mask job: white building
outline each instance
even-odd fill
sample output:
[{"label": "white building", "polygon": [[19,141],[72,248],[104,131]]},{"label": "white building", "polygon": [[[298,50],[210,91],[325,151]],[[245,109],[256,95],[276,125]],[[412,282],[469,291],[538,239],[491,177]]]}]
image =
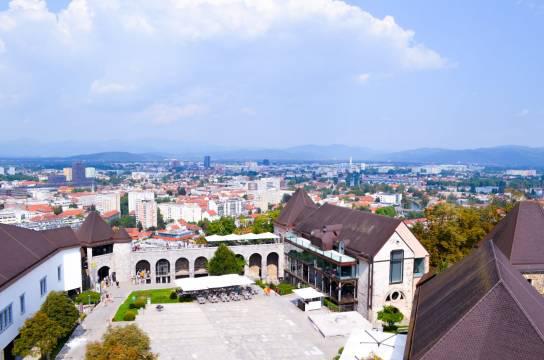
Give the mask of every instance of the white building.
[{"label": "white building", "polygon": [[15,167],[9,167],[7,171],[7,174],[10,175],[15,175],[16,171],[15,172]]},{"label": "white building", "polygon": [[85,177],[88,178],[96,178],[96,169],[93,167],[86,167],[85,170]]},{"label": "white building", "polygon": [[72,291],[81,288],[81,259],[79,242],[73,231],[69,228],[41,231],[30,230],[8,225],[0,225],[0,241],[2,248],[0,255],[0,359],[11,358],[11,352],[13,341],[19,334],[19,330],[26,319],[30,317],[38,310],[50,291]]},{"label": "white building", "polygon": [[63,169],[63,174],[68,182],[72,181],[72,168],[70,167]]},{"label": "white building", "polygon": [[275,232],[283,238],[286,258],[285,276],[293,283],[309,285],[324,293],[343,310],[356,310],[371,322],[377,322],[377,313],[386,305],[393,305],[401,310],[407,322],[410,318],[412,302],[416,285],[420,279],[429,269],[429,254],[401,220],[326,204],[320,207],[314,204],[304,190],[299,189],[291,198],[274,224]]},{"label": "white building", "polygon": [[159,210],[163,216],[164,220],[172,220],[177,221],[181,219],[188,222],[197,222],[202,220],[202,210],[198,204],[194,203],[181,204],[173,203],[162,203],[158,205]]},{"label": "white building", "polygon": [[120,211],[120,194],[116,192],[112,193],[100,193],[82,196],[78,197],[78,204],[83,207],[95,206],[96,210],[102,213],[113,211]]},{"label": "white building", "polygon": [[136,209],[136,202],[139,200],[154,200],[155,196],[154,192],[150,191],[130,191],[128,194],[128,209],[129,213],[135,211]]},{"label": "white building", "polygon": [[217,212],[220,217],[236,217],[242,215],[243,211],[244,205],[245,200],[238,198],[230,198],[216,201],[217,208]]},{"label": "white building", "polygon": [[536,170],[521,170],[511,169],[506,171],[506,175],[512,176],[529,177],[536,176]]},{"label": "white building", "polygon": [[136,221],[142,224],[143,228],[146,229],[153,227],[157,227],[157,203],[153,200],[148,200],[140,199],[136,201],[136,210],[135,208]]},{"label": "white building", "polygon": [[391,194],[381,193],[377,193],[372,195],[373,198],[374,196],[375,201],[384,204],[396,205],[400,205],[402,200],[402,194]]},{"label": "white building", "polygon": [[4,167],[0,167],[0,175],[5,175],[5,172]]}]

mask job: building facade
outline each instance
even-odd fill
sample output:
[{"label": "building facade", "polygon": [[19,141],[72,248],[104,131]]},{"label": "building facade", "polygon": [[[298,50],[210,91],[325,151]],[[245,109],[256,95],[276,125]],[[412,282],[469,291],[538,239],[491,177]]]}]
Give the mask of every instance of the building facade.
[{"label": "building facade", "polygon": [[153,200],[136,200],[136,206],[135,211],[136,221],[142,224],[143,228],[146,229],[153,227],[157,228],[157,203]]},{"label": "building facade", "polygon": [[410,315],[413,296],[416,284],[429,268],[429,255],[405,224],[400,220],[327,204],[317,207],[303,190],[299,189],[289,201],[275,224],[275,233],[285,241],[285,276],[293,282],[311,286],[322,292],[342,309],[358,311],[371,322],[377,321],[377,313],[386,305],[393,305],[401,310],[407,320]]}]

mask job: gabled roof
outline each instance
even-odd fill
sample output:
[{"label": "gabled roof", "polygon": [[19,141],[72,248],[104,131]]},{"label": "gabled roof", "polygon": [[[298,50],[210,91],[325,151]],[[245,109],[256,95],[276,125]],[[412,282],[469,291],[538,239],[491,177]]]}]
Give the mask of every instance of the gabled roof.
[{"label": "gabled roof", "polygon": [[509,260],[512,265],[517,269],[521,271],[526,271],[537,270],[544,271],[544,212],[541,206],[537,202],[529,201],[523,201],[517,203],[504,219],[500,221],[486,237],[485,241],[492,239],[497,246]]},{"label": "gabled roof", "polygon": [[491,241],[487,241],[467,257],[441,274],[424,279],[418,284],[413,304],[411,321],[404,359],[542,359],[544,352],[544,299],[509,262]]},{"label": "gabled roof", "polygon": [[311,199],[303,188],[298,188],[289,200],[284,208],[281,212],[280,216],[275,221],[277,224],[290,227],[297,224],[302,218],[310,213],[318,207]]},{"label": "gabled roof", "polygon": [[11,225],[0,224],[0,290],[7,286],[24,274],[61,249],[73,247],[79,247],[79,242],[71,228],[62,228],[50,230],[38,231],[23,228]]},{"label": "gabled roof", "polygon": [[341,225],[341,229],[337,237],[337,241],[344,241],[346,252],[356,255],[375,256],[387,241],[393,234],[402,221],[398,219],[365,212],[358,210],[336,206],[329,204],[324,205],[313,211],[303,218],[293,229],[310,240],[313,235],[311,233],[322,229],[327,226],[336,226]]},{"label": "gabled roof", "polygon": [[110,225],[105,222],[98,212],[92,211],[89,214],[77,232],[77,236],[83,246],[96,246],[105,245],[111,243],[131,242],[131,239],[127,232],[123,229],[113,230]]}]

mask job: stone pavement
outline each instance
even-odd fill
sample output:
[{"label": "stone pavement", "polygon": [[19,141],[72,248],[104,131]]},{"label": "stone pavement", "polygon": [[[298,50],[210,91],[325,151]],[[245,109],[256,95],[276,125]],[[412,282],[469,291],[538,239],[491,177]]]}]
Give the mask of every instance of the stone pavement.
[{"label": "stone pavement", "polygon": [[196,303],[164,304],[164,311],[158,312],[153,305],[137,316],[136,323],[149,335],[153,352],[158,353],[160,360],[183,359],[265,360],[287,359],[330,360],[347,339],[343,337],[325,338],[314,328],[307,315],[290,302],[291,297],[269,296],[260,295],[249,301],[230,302],[200,305]]},{"label": "stone pavement", "polygon": [[[121,323],[112,323],[111,320],[120,305],[133,290],[140,290],[148,288],[157,288],[161,286],[132,285],[130,282],[120,283],[120,289],[113,286],[108,289],[111,301],[106,305],[103,301],[97,306],[93,310],[76,329],[69,340],[55,359],[76,359],[80,360],[84,358],[87,343],[94,341],[100,340],[110,324],[112,325]],[[172,284],[165,284],[169,287],[172,287]]]}]

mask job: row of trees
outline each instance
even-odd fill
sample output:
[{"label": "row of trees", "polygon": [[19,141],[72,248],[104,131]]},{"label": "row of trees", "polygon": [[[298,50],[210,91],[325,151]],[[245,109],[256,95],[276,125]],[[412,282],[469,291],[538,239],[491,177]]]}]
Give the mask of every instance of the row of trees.
[{"label": "row of trees", "polygon": [[23,326],[20,330],[20,336],[15,341],[13,354],[23,357],[49,357],[53,351],[58,345],[60,340],[69,336],[74,329],[79,319],[79,313],[71,299],[64,292],[51,292],[48,296],[38,312],[26,320]]}]

